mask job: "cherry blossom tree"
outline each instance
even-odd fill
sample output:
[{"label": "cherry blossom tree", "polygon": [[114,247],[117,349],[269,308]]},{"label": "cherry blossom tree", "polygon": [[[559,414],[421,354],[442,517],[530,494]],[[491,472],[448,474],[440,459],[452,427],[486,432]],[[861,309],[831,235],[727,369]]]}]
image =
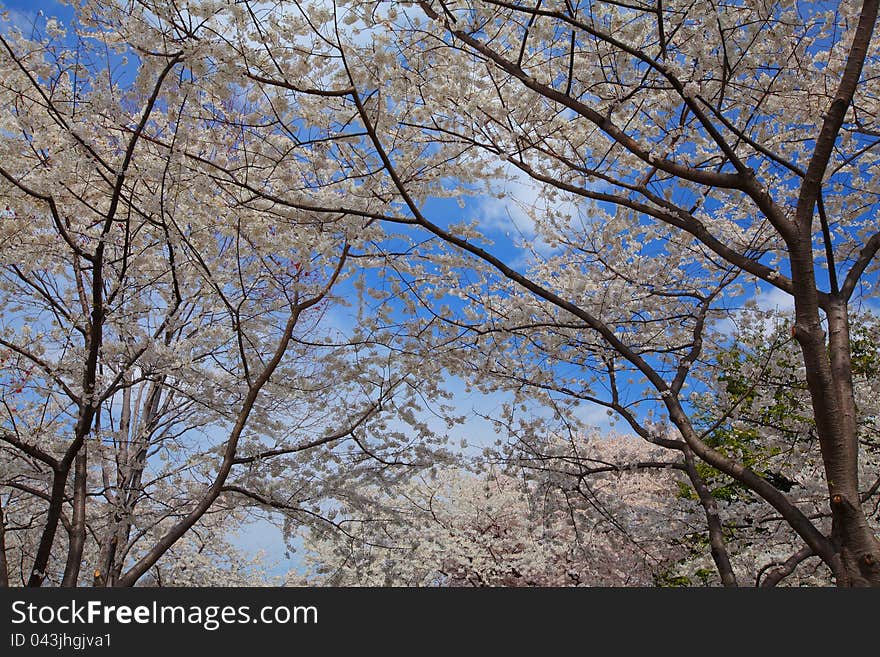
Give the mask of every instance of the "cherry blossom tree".
[{"label": "cherry blossom tree", "polygon": [[[869,489],[860,476],[850,328],[851,311],[873,288],[879,239],[874,218],[874,99],[869,85],[876,62],[876,2],[825,5],[676,3],[652,4],[542,2],[535,5],[489,1],[396,3],[369,2],[246,4],[227,9],[213,3],[163,18],[186,39],[187,21],[219,21],[230,27],[213,41],[215,61],[264,91],[271,138],[282,139],[297,124],[273,107],[320,107],[325,138],[344,136],[344,147],[313,149],[307,156],[335,162],[319,169],[321,192],[289,187],[291,158],[283,149],[269,154],[273,171],[258,184],[221,165],[224,182],[286,206],[334,212],[402,226],[402,236],[376,235],[395,289],[406,293],[413,334],[447,347],[447,369],[549,404],[570,422],[580,401],[605,406],[645,440],[677,453],[703,510],[712,560],[724,585],[736,585],[722,518],[699,464],[733,478],[777,512],[841,585],[877,584],[879,547],[862,499]],[[831,528],[820,528],[786,491],[743,461],[718,449],[696,422],[692,395],[701,384],[691,373],[709,343],[730,337],[716,329],[757,283],[792,298],[796,312],[791,335],[798,341],[811,403]],[[457,196],[465,202],[481,190],[501,196],[504,177],[530,181],[536,196],[522,204],[527,239],[514,250],[489,243],[488,227],[434,217],[426,199]]]},{"label": "cherry blossom tree", "polygon": [[[51,19],[31,38],[13,28],[0,34],[3,105],[0,192],[6,205],[0,261],[2,408],[0,485],[5,490],[2,582],[132,586],[148,573],[160,582],[160,559],[232,530],[250,510],[273,504],[291,523],[324,522],[321,505],[361,477],[381,477],[393,458],[401,469],[427,463],[435,440],[415,418],[419,408],[440,392],[430,383],[412,386],[413,371],[429,374],[431,367],[412,358],[391,359],[382,337],[364,327],[354,337],[330,323],[341,299],[333,290],[357,272],[349,265],[370,235],[361,222],[303,210],[279,209],[239,188],[218,186],[213,171],[190,165],[199,158],[258,174],[262,163],[250,160],[254,141],[267,136],[242,129],[253,119],[247,99],[224,99],[198,75],[207,60],[172,47],[166,52],[149,51],[86,7],[73,29]],[[410,432],[386,427],[388,415],[416,425]],[[310,185],[311,160],[300,169],[304,185]],[[220,537],[205,554],[217,555]]]},{"label": "cherry blossom tree", "polygon": [[[880,583],[880,548],[862,499],[872,484],[860,478],[857,406],[853,383],[851,313],[876,280],[876,109],[871,83],[877,63],[876,2],[824,6],[787,3],[690,3],[422,2],[397,18],[376,10],[382,3],[345,3],[348,12],[376,33],[372,48],[389,56],[366,58],[353,47],[340,47],[353,99],[372,151],[404,212],[388,220],[419,226],[461,254],[459,271],[475,260],[484,273],[459,282],[465,296],[479,309],[455,323],[468,327],[481,372],[519,379],[521,388],[605,405],[647,440],[678,451],[689,465],[692,484],[704,507],[713,560],[725,585],[737,585],[719,511],[696,465],[701,462],[736,480],[778,513],[842,586]],[[814,420],[831,527],[820,528],[785,490],[737,457],[718,450],[696,424],[688,386],[714,324],[757,282],[792,298],[796,314],[791,331],[798,344]],[[429,216],[421,201],[445,185],[447,194],[465,195],[488,176],[513,172],[534,182],[543,200],[526,214],[537,239],[528,263],[485,244],[480,235]]]},{"label": "cherry blossom tree", "polygon": [[[678,518],[668,516],[668,500],[676,490],[672,467],[662,480],[636,468],[627,471],[606,467],[610,462],[651,457],[644,445],[622,436],[601,436],[595,432],[590,436],[580,436],[576,448],[587,449],[594,459],[594,478],[587,485],[584,478],[562,476],[566,468],[545,469],[543,477],[535,477],[532,470],[522,470],[523,477],[488,466],[481,474],[459,469],[444,469],[432,477],[421,475],[393,490],[374,490],[358,507],[339,510],[338,531],[310,531],[305,540],[306,560],[312,570],[305,576],[294,576],[293,583],[370,586],[650,586],[687,551],[675,542],[688,531],[687,513]],[[559,465],[573,457],[566,442],[556,440]],[[662,523],[667,528],[661,538],[652,528]]]}]

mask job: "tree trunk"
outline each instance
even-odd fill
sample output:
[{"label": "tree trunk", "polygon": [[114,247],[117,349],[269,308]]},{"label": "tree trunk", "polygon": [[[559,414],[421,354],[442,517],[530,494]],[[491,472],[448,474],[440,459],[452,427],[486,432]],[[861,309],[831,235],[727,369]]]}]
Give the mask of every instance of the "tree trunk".
[{"label": "tree trunk", "polygon": [[86,508],[87,476],[87,454],[86,447],[84,444],[75,460],[74,475],[73,518],[66,565],[62,581],[62,587],[76,587],[78,582],[86,536]]},{"label": "tree trunk", "polygon": [[840,492],[831,494],[833,521],[832,540],[840,552],[844,569],[850,584],[857,586],[867,585],[880,586],[880,544],[869,526],[861,504],[858,473],[858,429],[851,360],[850,328],[846,304],[841,300],[835,300],[827,310],[828,332],[828,349],[831,373],[835,391],[840,407],[839,427],[847,436],[845,457],[851,465],[851,479],[847,480],[846,493]]},{"label": "tree trunk", "polygon": [[832,517],[832,542],[839,560],[831,566],[839,586],[880,586],[880,544],[868,525],[859,496],[857,420],[852,378],[850,337],[846,302],[833,296],[825,309],[829,332],[827,344],[820,317],[810,234],[805,229],[791,250],[792,278],[794,289],[796,323],[792,331],[801,348],[825,471]]},{"label": "tree trunk", "polygon": [[46,519],[34,562],[27,584],[28,587],[40,587],[45,579],[57,528],[61,515],[66,489],[66,484],[69,473],[69,469],[54,471],[49,505]]}]

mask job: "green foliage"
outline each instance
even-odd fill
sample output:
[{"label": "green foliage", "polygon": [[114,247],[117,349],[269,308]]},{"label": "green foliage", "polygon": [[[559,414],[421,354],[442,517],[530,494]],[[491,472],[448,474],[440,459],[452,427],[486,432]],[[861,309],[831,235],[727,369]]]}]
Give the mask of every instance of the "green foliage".
[{"label": "green foliage", "polygon": [[[758,332],[742,335],[739,342],[717,352],[715,389],[701,400],[695,416],[708,432],[705,442],[720,452],[739,461],[782,491],[789,492],[798,483],[784,473],[785,464],[779,461],[784,452],[779,442],[767,441],[768,433],[781,437],[783,445],[814,440],[815,428],[806,382],[798,368],[800,361],[797,345],[790,337],[790,321],[782,321],[769,337]],[[855,378],[871,379],[880,375],[880,343],[876,318],[866,316],[853,319],[851,333],[852,367]],[[713,497],[727,502],[750,501],[755,498],[744,487],[705,464],[698,464],[698,471],[710,486]],[[863,442],[870,448],[879,446],[874,435],[877,418],[861,417]],[[731,409],[727,421],[717,427],[713,424],[720,408]],[[688,486],[681,484],[679,498],[697,500],[695,492]]]},{"label": "green foliage", "polygon": [[669,588],[679,588],[692,586],[692,582],[690,578],[686,576],[673,574],[671,571],[664,571],[654,575],[654,584],[656,587]]},{"label": "green foliage", "polygon": [[863,376],[867,378],[877,377],[880,372],[880,338],[877,334],[876,328],[865,323],[859,323],[851,328],[851,354],[853,374],[857,376]]}]

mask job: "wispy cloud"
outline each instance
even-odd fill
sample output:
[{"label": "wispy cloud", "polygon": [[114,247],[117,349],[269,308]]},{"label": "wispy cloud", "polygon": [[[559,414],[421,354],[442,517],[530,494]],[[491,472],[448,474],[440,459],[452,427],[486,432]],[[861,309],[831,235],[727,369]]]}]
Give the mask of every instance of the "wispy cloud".
[{"label": "wispy cloud", "polygon": [[791,295],[775,287],[760,292],[754,299],[756,305],[760,310],[769,311],[775,311],[784,313],[794,311],[794,300]]},{"label": "wispy cloud", "polygon": [[507,164],[502,177],[490,182],[489,193],[478,198],[472,209],[480,228],[490,237],[503,237],[522,250],[521,255],[513,264],[518,267],[526,266],[539,258],[546,258],[558,252],[560,248],[551,242],[550,217],[561,218],[563,224],[579,216],[579,199],[559,191],[553,199],[545,195],[546,187],[513,165]]}]

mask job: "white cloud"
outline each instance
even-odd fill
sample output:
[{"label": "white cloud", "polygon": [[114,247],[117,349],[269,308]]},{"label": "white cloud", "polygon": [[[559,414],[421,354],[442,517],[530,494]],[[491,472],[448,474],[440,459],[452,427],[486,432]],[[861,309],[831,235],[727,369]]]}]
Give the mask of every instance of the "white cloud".
[{"label": "white cloud", "polygon": [[755,302],[758,308],[765,311],[790,312],[794,310],[794,300],[791,295],[777,288],[773,287],[768,290],[761,291],[755,298]]},{"label": "white cloud", "polygon": [[564,192],[557,192],[556,198],[548,199],[542,192],[547,186],[534,180],[512,164],[507,164],[502,178],[490,182],[490,193],[480,197],[476,205],[476,218],[481,228],[490,236],[501,234],[523,251],[521,257],[512,263],[516,268],[525,267],[540,258],[546,258],[558,252],[559,247],[547,242],[548,234],[538,225],[542,217],[556,216],[571,221],[579,215],[579,199]]},{"label": "white cloud", "polygon": [[491,195],[486,195],[480,198],[477,207],[479,214],[478,218],[482,228],[487,231],[503,233],[513,239],[534,240],[537,231],[534,219],[529,210],[537,206],[540,198],[540,186],[525,174],[511,165],[507,165],[506,178],[496,180],[491,183]]}]

